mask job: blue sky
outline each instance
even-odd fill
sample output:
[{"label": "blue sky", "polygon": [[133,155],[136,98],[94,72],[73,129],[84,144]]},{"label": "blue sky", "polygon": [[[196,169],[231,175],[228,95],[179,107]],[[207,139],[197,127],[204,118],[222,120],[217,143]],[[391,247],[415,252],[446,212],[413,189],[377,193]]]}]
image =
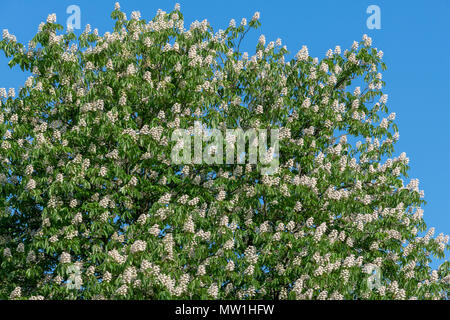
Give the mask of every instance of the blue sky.
[{"label": "blue sky", "polygon": [[[143,1],[129,0],[120,2],[122,9],[130,16],[131,11],[139,10],[145,19],[153,18],[158,8],[169,12],[179,2],[188,28],[192,21],[207,19],[215,29],[225,29],[232,17],[239,23],[242,17],[250,19],[255,11],[260,11],[262,27],[255,31],[251,32],[242,48],[251,53],[260,34],[264,34],[269,42],[281,38],[293,56],[303,45],[307,45],[311,56],[322,58],[328,49],[340,45],[344,50],[365,33],[373,38],[373,46],[384,51],[384,60],[389,66],[383,77],[386,82],[385,92],[389,95],[388,107],[390,112],[396,112],[401,141],[396,144],[396,156],[404,151],[410,159],[410,177],[420,179],[420,189],[424,189],[426,202],[424,217],[429,227],[434,226],[437,233],[450,234],[450,204],[450,170],[448,162],[450,158],[449,137],[450,101],[448,96],[450,82],[450,0],[417,1],[339,0],[305,1],[301,0],[279,1],[228,0],[224,1],[201,0],[193,1]],[[110,17],[115,1],[66,1],[58,0],[34,1],[16,0],[2,3],[0,14],[0,30],[7,29],[20,41],[27,43],[36,32],[40,22],[46,20],[48,14],[56,12],[57,22],[64,25],[69,15],[65,11],[69,5],[78,5],[81,10],[81,29],[88,23],[102,34],[112,29],[113,24]],[[0,58],[0,87],[21,87],[28,76],[17,69],[10,70],[3,54]],[[365,12],[369,5],[378,5],[381,11],[381,29],[368,29],[366,22],[370,15]]]}]

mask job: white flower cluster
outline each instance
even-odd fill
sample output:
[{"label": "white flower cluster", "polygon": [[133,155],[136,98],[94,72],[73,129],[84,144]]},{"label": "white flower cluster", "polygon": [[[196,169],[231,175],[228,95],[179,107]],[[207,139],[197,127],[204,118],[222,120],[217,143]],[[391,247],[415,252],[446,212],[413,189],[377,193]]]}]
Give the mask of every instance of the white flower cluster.
[{"label": "white flower cluster", "polygon": [[[2,38],[10,42],[17,42],[17,40],[15,36],[9,33],[9,31],[7,29],[3,29],[2,36],[4,37]],[[0,96],[1,98],[1,94]]]},{"label": "white flower cluster", "polygon": [[295,56],[298,61],[306,61],[308,59],[309,55],[308,49],[307,46],[304,45],[300,51]]}]

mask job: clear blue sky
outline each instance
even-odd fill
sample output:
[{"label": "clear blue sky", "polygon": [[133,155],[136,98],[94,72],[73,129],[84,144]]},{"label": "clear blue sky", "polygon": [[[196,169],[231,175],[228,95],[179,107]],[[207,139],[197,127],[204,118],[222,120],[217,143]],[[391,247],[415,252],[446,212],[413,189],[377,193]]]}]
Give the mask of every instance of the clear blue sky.
[{"label": "clear blue sky", "polygon": [[[264,34],[269,42],[280,37],[294,55],[303,45],[307,45],[311,56],[323,57],[328,49],[340,45],[344,49],[349,47],[354,40],[360,40],[364,32],[372,37],[374,46],[384,51],[384,60],[389,66],[383,77],[387,84],[385,91],[389,96],[388,106],[391,112],[396,112],[401,140],[396,144],[397,156],[404,150],[410,159],[410,177],[420,179],[420,189],[424,189],[426,202],[424,217],[429,227],[434,226],[437,233],[450,234],[450,168],[449,164],[450,154],[450,101],[448,95],[450,88],[450,0],[416,1],[395,0],[391,1],[339,0],[305,1],[301,0],[277,1],[232,0],[222,1],[207,0],[187,1],[150,0],[146,1],[127,0],[120,2],[122,9],[130,16],[131,11],[139,10],[145,19],[153,18],[158,8],[169,12],[179,2],[188,28],[192,21],[207,19],[216,30],[226,28],[232,17],[239,23],[242,17],[250,19],[255,11],[260,11],[262,27],[250,33],[243,50],[251,53],[260,34]],[[15,0],[2,3],[0,14],[0,30],[7,29],[22,42],[28,42],[36,32],[40,22],[46,20],[48,14],[56,13],[58,23],[65,25],[68,15],[65,11],[69,5],[78,5],[81,10],[81,29],[88,23],[102,34],[111,30],[113,25],[110,17],[115,1],[73,1],[57,0],[35,1]],[[18,69],[9,70],[3,54],[0,58],[0,87],[21,87],[27,76]],[[377,5],[381,10],[381,29],[369,30],[365,22],[369,16],[366,12],[368,5]]]}]

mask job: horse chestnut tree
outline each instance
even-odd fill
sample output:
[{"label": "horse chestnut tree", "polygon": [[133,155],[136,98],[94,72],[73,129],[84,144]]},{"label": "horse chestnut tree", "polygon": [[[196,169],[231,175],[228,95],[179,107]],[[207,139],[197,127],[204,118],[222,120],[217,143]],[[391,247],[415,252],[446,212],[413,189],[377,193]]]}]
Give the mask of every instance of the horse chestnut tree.
[{"label": "horse chestnut tree", "polygon": [[[383,52],[372,47],[372,39],[367,36],[344,51],[338,46],[321,59],[310,57],[306,45],[288,62],[280,39],[268,43],[261,35],[252,56],[239,48],[247,32],[260,26],[259,13],[237,24],[233,19],[225,30],[214,31],[206,20],[192,23],[187,30],[178,4],[170,14],[160,9],[151,21],[144,20],[137,11],[128,19],[117,3],[111,16],[115,21],[114,30],[101,36],[88,25],[80,37],[56,23],[56,16],[51,14],[26,46],[4,29],[0,47],[12,65],[32,74],[19,91],[0,89],[0,298],[7,299],[447,299],[449,290],[449,262],[434,270],[429,266],[432,256],[444,258],[448,237],[441,234],[435,237],[423,220],[423,194],[415,178],[404,183],[409,167],[405,153],[395,156],[394,145],[399,137],[394,113],[388,113],[381,71],[387,68],[382,61]],[[203,123],[202,131],[251,128],[279,130],[278,166],[271,174],[263,173],[264,162],[250,163],[246,152],[243,162],[231,163],[217,157],[215,162],[176,163],[170,158],[176,143],[170,136],[177,128],[193,134],[195,120]]]}]

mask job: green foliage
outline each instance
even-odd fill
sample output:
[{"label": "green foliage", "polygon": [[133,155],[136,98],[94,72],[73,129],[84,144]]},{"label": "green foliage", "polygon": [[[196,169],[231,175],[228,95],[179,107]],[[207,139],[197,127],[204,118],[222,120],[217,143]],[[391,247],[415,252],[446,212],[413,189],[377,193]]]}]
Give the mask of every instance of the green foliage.
[{"label": "green foliage", "polygon": [[[259,15],[215,34],[207,21],[193,23],[188,31],[184,29],[182,12],[160,12],[148,23],[134,12],[130,21],[117,7],[110,16],[116,21],[114,31],[101,36],[87,29],[77,38],[73,32],[57,34],[63,27],[52,22],[44,23],[27,48],[5,32],[0,48],[11,59],[9,64],[33,73],[19,93],[0,91],[0,133],[2,137],[0,149],[0,298],[23,299],[312,299],[446,299],[449,288],[449,262],[434,271],[428,266],[433,255],[443,258],[448,237],[433,238],[433,228],[422,239],[416,234],[427,229],[420,208],[424,201],[415,179],[405,187],[401,176],[407,176],[409,159],[403,154],[391,160],[398,135],[393,113],[388,116],[380,70],[386,70],[381,51],[372,48],[368,36],[341,54],[339,46],[320,61],[309,56],[306,46],[292,60],[285,62],[286,49],[279,41],[267,44],[261,36],[254,57],[240,51],[239,45],[247,32],[260,26]],[[208,128],[280,128],[280,167],[274,175],[261,175],[261,164],[173,164],[169,156],[175,143],[169,138],[176,128],[192,129],[198,119]],[[381,282],[370,289],[369,268],[377,269]]]}]

